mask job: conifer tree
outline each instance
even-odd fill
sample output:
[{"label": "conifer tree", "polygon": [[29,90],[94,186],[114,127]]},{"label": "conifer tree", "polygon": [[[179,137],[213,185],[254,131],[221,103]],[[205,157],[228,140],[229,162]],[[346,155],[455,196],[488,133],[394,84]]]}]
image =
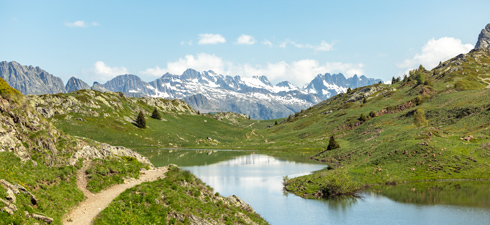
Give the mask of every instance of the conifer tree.
[{"label": "conifer tree", "polygon": [[352,90],[349,86],[346,92],[347,94],[351,93]]},{"label": "conifer tree", "polygon": [[327,150],[331,150],[335,149],[340,148],[339,144],[336,141],[334,137],[334,135],[333,135],[330,137],[329,144],[327,147]]},{"label": "conifer tree", "polygon": [[137,117],[136,122],[136,126],[140,128],[146,128],[146,121],[144,115],[142,111],[140,111]]},{"label": "conifer tree", "polygon": [[158,120],[162,120],[160,119],[162,118],[160,113],[158,112],[157,108],[154,108],[154,112],[153,110],[151,117]]}]

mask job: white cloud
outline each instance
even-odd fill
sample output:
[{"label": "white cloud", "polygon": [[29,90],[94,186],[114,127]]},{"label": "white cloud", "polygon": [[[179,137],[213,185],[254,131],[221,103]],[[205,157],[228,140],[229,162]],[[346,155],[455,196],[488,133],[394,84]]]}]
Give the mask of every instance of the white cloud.
[{"label": "white cloud", "polygon": [[64,25],[68,27],[80,27],[85,28],[91,26],[98,26],[100,25],[96,22],[88,23],[84,21],[78,20],[80,21],[70,22],[65,22]]},{"label": "white cloud", "polygon": [[225,43],[226,41],[226,39],[220,34],[199,34],[199,39],[198,44],[201,45],[208,44],[212,44]]},{"label": "white cloud", "polygon": [[327,43],[323,39],[319,45],[303,44],[297,43],[288,39],[279,44],[279,47],[284,48],[288,47],[286,46],[288,45],[292,45],[298,48],[305,48],[312,49],[318,51],[329,51],[333,49],[333,43],[331,44]]},{"label": "white cloud", "polygon": [[426,43],[422,48],[421,53],[416,54],[413,58],[404,60],[402,63],[397,64],[398,67],[409,70],[415,68],[421,64],[427,69],[431,69],[438,65],[439,62],[447,60],[459,54],[468,52],[474,48],[472,44],[463,44],[460,39],[449,37],[443,37],[436,40],[433,38]]},{"label": "white cloud", "polygon": [[190,68],[200,71],[205,71],[212,70],[218,73],[225,73],[225,62],[220,58],[214,55],[204,53],[200,53],[195,56],[193,55],[187,55],[182,58],[180,58],[176,61],[172,62],[167,62],[167,68],[161,68],[157,66],[153,68],[149,68],[144,71],[140,71],[141,74],[145,75],[158,77],[168,72],[172,74],[179,75],[183,73],[186,70]]},{"label": "white cloud", "polygon": [[238,37],[237,42],[237,44],[240,44],[251,45],[255,44],[256,41],[255,38],[249,35],[242,34],[242,35]]},{"label": "white cloud", "polygon": [[95,75],[97,75],[96,80],[102,82],[109,80],[118,75],[128,74],[128,72],[127,68],[123,67],[111,67],[107,65],[102,61],[97,61],[94,65],[94,71]]},{"label": "white cloud", "polygon": [[173,62],[167,62],[167,68],[162,68],[158,66],[144,70],[139,72],[142,74],[157,77],[167,72],[174,74],[179,75],[189,68],[202,71],[212,70],[220,74],[229,75],[233,76],[238,75],[245,77],[249,77],[259,75],[265,75],[273,82],[277,82],[287,80],[297,85],[302,85],[310,81],[319,74],[328,73],[342,73],[348,77],[352,76],[355,74],[362,75],[364,64],[357,64],[337,62],[329,62],[321,63],[316,60],[310,59],[306,59],[295,61],[288,63],[283,61],[268,63],[264,65],[237,64],[224,60],[217,56],[204,53],[194,55],[188,55]]},{"label": "white cloud", "polygon": [[273,45],[269,40],[265,40],[261,43],[263,44],[270,47],[273,47]]},{"label": "white cloud", "polygon": [[191,40],[187,41],[182,41],[181,40],[180,45],[187,45],[191,46],[193,44]]}]

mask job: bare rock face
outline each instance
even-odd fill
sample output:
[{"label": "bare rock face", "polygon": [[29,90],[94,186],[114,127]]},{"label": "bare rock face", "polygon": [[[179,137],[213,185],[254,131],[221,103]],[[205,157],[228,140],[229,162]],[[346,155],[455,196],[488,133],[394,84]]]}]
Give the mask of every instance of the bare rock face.
[{"label": "bare rock face", "polygon": [[482,30],[478,38],[477,45],[476,43],[475,49],[489,49],[490,47],[490,23],[486,25],[485,29],[482,29]]},{"label": "bare rock face", "polygon": [[25,95],[32,94],[49,94],[62,93],[66,92],[65,87],[61,78],[52,75],[38,67],[28,66],[24,66],[14,61],[10,62],[2,61],[0,64],[0,77],[4,79],[10,86],[16,89]]},{"label": "bare rock face", "polygon": [[66,91],[69,92],[75,91],[83,89],[91,89],[89,85],[83,81],[77,78],[73,77],[71,77],[68,81],[65,87]]}]

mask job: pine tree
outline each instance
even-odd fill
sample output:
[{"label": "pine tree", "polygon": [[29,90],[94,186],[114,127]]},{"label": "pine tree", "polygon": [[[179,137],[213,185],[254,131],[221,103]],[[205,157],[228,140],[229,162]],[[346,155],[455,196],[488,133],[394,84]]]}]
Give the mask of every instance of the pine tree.
[{"label": "pine tree", "polygon": [[156,107],[152,113],[151,117],[158,120],[162,120],[160,119],[162,118],[160,113],[158,111]]},{"label": "pine tree", "polygon": [[330,137],[329,144],[327,147],[327,150],[331,150],[335,149],[340,148],[339,144],[336,141],[334,137],[334,135],[333,135]]},{"label": "pine tree", "polygon": [[392,77],[392,84],[395,84],[396,82],[396,78],[394,77]]},{"label": "pine tree", "polygon": [[352,90],[349,86],[346,92],[347,94],[351,93]]},{"label": "pine tree", "polygon": [[274,125],[278,125],[278,121],[276,120]]},{"label": "pine tree", "polygon": [[146,128],[146,121],[144,115],[142,111],[140,111],[137,117],[136,122],[136,126],[140,128]]}]

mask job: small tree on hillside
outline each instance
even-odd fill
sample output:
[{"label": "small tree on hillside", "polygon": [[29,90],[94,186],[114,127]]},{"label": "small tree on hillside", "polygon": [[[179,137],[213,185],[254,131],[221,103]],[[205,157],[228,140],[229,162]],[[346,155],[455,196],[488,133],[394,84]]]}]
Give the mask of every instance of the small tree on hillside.
[{"label": "small tree on hillside", "polygon": [[428,120],[426,119],[424,111],[421,109],[417,109],[415,113],[414,114],[414,124],[418,126],[418,127],[423,126],[427,126],[428,124]]},{"label": "small tree on hillside", "polygon": [[336,141],[334,137],[334,135],[333,135],[330,137],[329,144],[327,147],[327,150],[331,150],[335,149],[340,148],[339,144]]},{"label": "small tree on hillside", "polygon": [[144,115],[142,111],[140,111],[137,117],[136,122],[136,126],[140,128],[146,128],[146,121]]},{"label": "small tree on hillside", "polygon": [[362,112],[358,120],[363,122],[367,121],[367,118]]},{"label": "small tree on hillside", "polygon": [[352,90],[349,86],[346,92],[347,94],[351,93]]},{"label": "small tree on hillside", "polygon": [[158,120],[162,120],[160,119],[162,118],[160,113],[158,111],[156,107],[152,113],[151,117]]}]

